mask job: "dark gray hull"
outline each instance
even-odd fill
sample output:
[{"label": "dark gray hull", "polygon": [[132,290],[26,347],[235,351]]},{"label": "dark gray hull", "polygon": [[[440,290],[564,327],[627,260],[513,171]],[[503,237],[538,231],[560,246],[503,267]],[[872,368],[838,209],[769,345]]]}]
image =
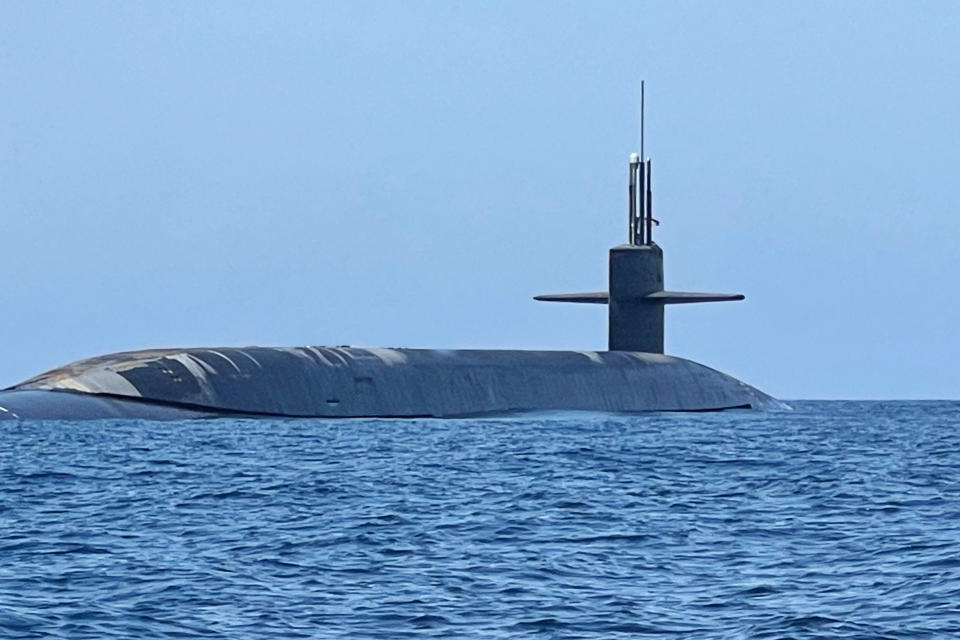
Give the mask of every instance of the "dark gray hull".
[{"label": "dark gray hull", "polygon": [[0,419],[94,419],[115,418],[176,419],[230,415],[304,417],[442,417],[543,410],[579,410],[625,412],[656,411],[704,411],[746,407],[770,409],[779,405],[773,398],[733,378],[692,361],[659,354],[633,352],[379,349],[373,348],[323,347],[170,349],[120,353],[84,360],[43,374],[0,393]]}]

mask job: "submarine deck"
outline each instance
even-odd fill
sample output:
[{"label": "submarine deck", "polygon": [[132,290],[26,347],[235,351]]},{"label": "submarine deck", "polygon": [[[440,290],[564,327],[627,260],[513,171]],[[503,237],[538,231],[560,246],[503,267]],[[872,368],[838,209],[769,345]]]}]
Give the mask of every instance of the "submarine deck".
[{"label": "submarine deck", "polygon": [[174,419],[232,414],[297,417],[441,417],[544,410],[637,411],[703,411],[742,407],[767,408],[778,406],[773,398],[723,373],[685,359],[659,354],[619,351],[438,350],[341,347],[226,347],[220,348],[158,349],[118,353],[82,360],[48,372],[0,392],[0,418],[94,418],[127,417],[151,419]]}]

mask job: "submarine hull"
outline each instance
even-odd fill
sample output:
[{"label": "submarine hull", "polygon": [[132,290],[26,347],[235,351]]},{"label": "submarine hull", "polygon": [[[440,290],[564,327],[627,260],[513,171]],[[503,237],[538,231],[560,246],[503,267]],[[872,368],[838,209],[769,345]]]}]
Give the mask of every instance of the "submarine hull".
[{"label": "submarine hull", "polygon": [[120,353],[83,360],[40,375],[0,392],[0,419],[177,419],[234,415],[290,417],[445,417],[546,410],[579,410],[625,412],[654,411],[704,411],[737,408],[773,408],[780,406],[775,399],[729,376],[689,360],[659,354],[619,351],[428,350],[338,347],[163,349]]}]

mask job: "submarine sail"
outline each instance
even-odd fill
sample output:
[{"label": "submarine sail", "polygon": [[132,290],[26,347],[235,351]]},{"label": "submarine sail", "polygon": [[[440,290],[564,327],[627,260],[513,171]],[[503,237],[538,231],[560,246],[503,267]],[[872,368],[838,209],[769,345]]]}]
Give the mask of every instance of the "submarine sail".
[{"label": "submarine sail", "polygon": [[745,299],[742,294],[678,292],[664,290],[663,251],[652,239],[652,228],[660,223],[652,217],[652,182],[651,159],[642,161],[637,154],[631,154],[629,163],[628,212],[628,243],[609,249],[609,291],[599,292],[539,295],[534,298],[541,301],[608,304],[608,349],[612,351],[635,351],[653,353],[664,353],[664,305],[701,302],[736,301]]}]

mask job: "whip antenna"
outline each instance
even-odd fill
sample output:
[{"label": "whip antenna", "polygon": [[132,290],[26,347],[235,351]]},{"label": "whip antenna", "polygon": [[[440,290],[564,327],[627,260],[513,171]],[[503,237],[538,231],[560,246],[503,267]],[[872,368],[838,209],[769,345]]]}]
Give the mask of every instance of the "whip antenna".
[{"label": "whip antenna", "polygon": [[645,105],[645,81],[641,80],[641,94],[640,117],[640,159],[642,163],[645,157],[644,154],[644,127]]}]

